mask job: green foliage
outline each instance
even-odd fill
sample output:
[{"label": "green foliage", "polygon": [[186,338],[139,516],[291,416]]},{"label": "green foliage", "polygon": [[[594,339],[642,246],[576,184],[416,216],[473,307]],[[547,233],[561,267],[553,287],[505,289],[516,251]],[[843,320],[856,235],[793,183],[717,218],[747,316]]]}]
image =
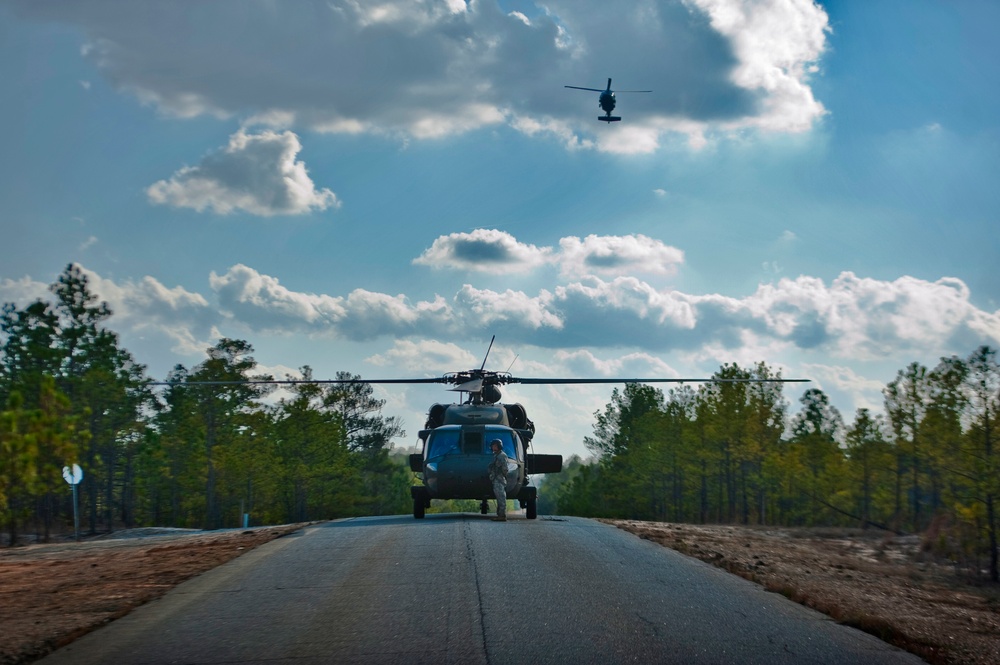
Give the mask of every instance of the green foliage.
[{"label": "green foliage", "polygon": [[537,509],[540,514],[557,514],[561,512],[559,507],[563,497],[569,492],[570,485],[585,464],[578,455],[573,455],[568,460],[564,460],[561,473],[544,475],[532,479],[538,488]]},{"label": "green foliage", "polygon": [[845,438],[846,470],[846,480],[851,508],[859,517],[859,527],[875,526],[885,528],[893,516],[888,509],[892,498],[889,488],[893,487],[894,467],[893,450],[885,435],[885,425],[881,418],[872,416],[868,409],[858,409],[853,424],[848,428]]},{"label": "green foliage", "polygon": [[594,433],[584,441],[596,457],[589,463],[568,464],[563,479],[543,481],[541,496],[563,514],[655,520],[759,524],[855,526],[934,531],[927,547],[951,554],[972,570],[986,569],[992,579],[998,579],[997,504],[1000,493],[1000,461],[996,450],[1000,401],[1000,371],[994,350],[981,346],[966,359],[944,358],[932,371],[913,362],[885,387],[885,417],[860,408],[848,427],[821,389],[810,388],[800,397],[800,410],[788,421],[781,383],[746,383],[745,379],[779,377],[762,363],[749,370],[728,364],[696,391],[684,386],[664,397],[652,388],[629,384],[624,391],[615,390],[607,407],[595,414]]},{"label": "green foliage", "polygon": [[27,415],[23,407],[23,401],[19,392],[13,392],[8,399],[7,408],[0,413],[0,517],[5,525],[13,525],[12,543],[16,538],[16,520],[22,516],[26,499],[34,494],[38,486],[37,471],[38,450],[37,441],[26,433]]},{"label": "green foliage", "polygon": [[633,444],[640,445],[637,440],[639,423],[644,415],[661,408],[663,401],[662,391],[643,384],[630,383],[620,392],[616,387],[612,393],[612,401],[607,406],[604,412],[595,413],[594,437],[586,437],[584,442],[588,449],[602,459],[609,458],[622,454]]},{"label": "green foliage", "polygon": [[786,498],[784,510],[785,518],[795,524],[812,526],[839,522],[835,514],[842,509],[837,507],[844,476],[843,462],[844,455],[838,441],[842,433],[843,425],[840,414],[830,403],[825,393],[818,389],[808,389],[800,400],[802,407],[800,411],[792,420],[792,434],[783,452],[782,468],[788,472],[787,483],[792,495]]},{"label": "green foliage", "polygon": [[480,512],[480,501],[472,499],[451,499],[442,501],[435,501],[432,505],[426,512],[430,514],[465,513]]},{"label": "green foliage", "polygon": [[77,461],[77,441],[86,435],[78,431],[78,417],[71,415],[69,399],[56,388],[54,378],[42,376],[35,408],[27,410],[19,392],[12,393],[8,399],[6,407],[0,414],[0,524],[7,527],[11,543],[17,542],[18,524],[29,516],[31,508],[38,499],[64,485],[61,468]]},{"label": "green foliage", "polygon": [[258,377],[250,343],[224,338],[207,350],[205,361],[190,369],[178,365],[170,374],[171,385],[157,397],[149,387],[145,369],[119,343],[117,335],[103,327],[112,310],[91,293],[85,272],[71,264],[51,288],[55,303],[37,301],[22,309],[6,303],[0,312],[0,519],[16,542],[18,525],[33,523],[48,535],[50,524],[72,517],[61,466],[78,461],[85,471],[81,495],[84,518],[91,532],[144,524],[196,527],[240,526],[246,514],[253,524],[326,519],[347,516],[409,512],[411,475],[406,456],[390,456],[393,438],[405,435],[396,419],[382,416],[383,401],[375,399],[371,387],[361,383],[331,388],[303,382],[276,405],[265,405],[266,387],[246,383],[205,385],[202,381],[238,381]]},{"label": "green foliage", "polygon": [[0,397],[5,402],[13,392],[19,392],[27,408],[36,407],[44,376],[52,377],[58,375],[62,355],[57,342],[59,334],[58,317],[49,305],[41,301],[35,301],[23,310],[18,310],[11,304],[5,304],[0,315],[0,333],[3,343],[0,347]]}]

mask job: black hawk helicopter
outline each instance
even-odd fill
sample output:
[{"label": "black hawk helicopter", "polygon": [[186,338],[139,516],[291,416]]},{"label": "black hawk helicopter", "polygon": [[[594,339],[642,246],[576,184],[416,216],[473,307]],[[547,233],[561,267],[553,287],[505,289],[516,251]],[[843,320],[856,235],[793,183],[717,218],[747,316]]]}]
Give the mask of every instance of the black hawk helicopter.
[{"label": "black hawk helicopter", "polygon": [[[557,378],[534,378],[514,377],[508,372],[485,370],[486,361],[495,339],[495,335],[480,368],[429,378],[312,380],[308,379],[221,381],[192,381],[175,383],[211,385],[259,384],[282,385],[305,384],[452,384],[448,390],[464,394],[457,403],[447,404],[436,403],[429,408],[425,426],[417,433],[423,451],[409,455],[409,465],[412,472],[420,474],[422,483],[411,486],[414,519],[423,519],[432,499],[465,499],[480,500],[480,513],[488,514],[488,501],[494,498],[487,467],[492,459],[491,441],[499,439],[508,458],[507,496],[518,501],[529,519],[537,519],[537,487],[531,485],[531,476],[562,471],[562,455],[528,453],[536,428],[521,403],[500,404],[502,396],[499,386],[509,384],[540,385],[717,382],[722,383],[807,382],[807,379]],[[170,385],[176,382],[151,382],[151,385]]]},{"label": "black hawk helicopter", "polygon": [[600,92],[599,105],[605,112],[605,116],[598,116],[598,120],[610,123],[622,120],[620,116],[612,116],[611,114],[616,105],[616,92],[639,93],[648,93],[652,90],[642,90],[612,91],[611,86],[612,79],[608,78],[607,89],[599,89],[566,85],[564,87],[573,89]]}]

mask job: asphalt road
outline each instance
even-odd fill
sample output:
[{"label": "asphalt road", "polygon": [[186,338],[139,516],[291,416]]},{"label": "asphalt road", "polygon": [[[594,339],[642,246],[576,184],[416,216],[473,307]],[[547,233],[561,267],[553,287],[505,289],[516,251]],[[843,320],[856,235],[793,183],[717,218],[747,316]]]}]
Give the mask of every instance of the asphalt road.
[{"label": "asphalt road", "polygon": [[486,663],[493,665],[512,663],[837,663],[921,663],[919,659],[741,579],[610,526],[584,519],[543,517],[530,521],[517,517],[499,524],[477,514],[352,519],[328,523],[276,540],[180,586],[168,594],[40,661],[46,665],[98,663]]}]

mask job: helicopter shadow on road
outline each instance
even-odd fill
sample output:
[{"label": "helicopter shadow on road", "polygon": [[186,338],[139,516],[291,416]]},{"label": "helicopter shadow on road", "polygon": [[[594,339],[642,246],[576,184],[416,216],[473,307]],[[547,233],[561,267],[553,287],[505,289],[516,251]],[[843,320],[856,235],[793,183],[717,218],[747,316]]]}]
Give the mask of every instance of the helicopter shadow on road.
[{"label": "helicopter shadow on road", "polygon": [[[465,513],[428,513],[423,521],[414,520],[412,516],[406,515],[345,518],[316,525],[317,528],[356,528],[360,527],[413,526],[431,525],[435,523],[464,521],[473,522],[491,522],[493,516],[467,512]],[[514,512],[513,516],[509,513],[507,523],[522,523],[527,524],[531,522]]]}]

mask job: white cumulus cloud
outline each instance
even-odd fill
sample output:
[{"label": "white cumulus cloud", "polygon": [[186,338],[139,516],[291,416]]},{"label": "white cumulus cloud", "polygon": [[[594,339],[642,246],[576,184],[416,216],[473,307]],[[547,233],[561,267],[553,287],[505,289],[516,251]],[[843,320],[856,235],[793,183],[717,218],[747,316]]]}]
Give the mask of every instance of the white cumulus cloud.
[{"label": "white cumulus cloud", "polygon": [[183,354],[199,353],[208,347],[219,323],[219,315],[203,295],[189,291],[180,286],[168,287],[149,275],[137,280],[114,281],[82,266],[81,270],[88,279],[89,288],[100,300],[107,302],[113,314],[112,328],[122,327],[134,333],[142,335],[148,332],[158,333],[170,340],[174,351]]},{"label": "white cumulus cloud", "polygon": [[258,216],[295,215],[339,207],[340,203],[334,193],[326,188],[318,189],[310,178],[303,162],[295,160],[302,147],[295,133],[267,131],[251,133],[242,130],[231,136],[227,146],[204,157],[197,166],[182,168],[167,180],[158,181],[147,189],[148,199],[154,203],[195,209],[200,212],[210,209],[219,214],[227,214],[239,209]]},{"label": "white cumulus cloud", "polygon": [[588,350],[583,349],[574,351],[559,351],[554,354],[554,361],[567,369],[569,373],[575,376],[608,378],[606,377],[645,378],[653,377],[664,378],[677,378],[678,374],[676,370],[655,355],[642,352],[629,353],[618,357],[604,359],[596,356]]},{"label": "white cumulus cloud", "polygon": [[471,353],[454,343],[423,339],[414,340],[396,340],[391,348],[383,353],[373,355],[365,360],[377,366],[387,366],[417,372],[425,372],[441,368],[445,371],[474,366],[477,360]]},{"label": "white cumulus cloud", "polygon": [[[789,132],[806,130],[826,112],[811,90],[809,80],[825,52],[830,20],[814,0],[667,0],[620,5],[599,0],[554,0],[520,3],[516,11],[505,10],[496,0],[473,2],[311,0],[277,3],[267,0],[217,0],[206,3],[166,3],[155,0],[133,0],[127,3],[9,0],[17,15],[75,26],[87,40],[83,53],[115,88],[163,111],[181,117],[281,118],[282,126],[334,132],[367,133],[433,139],[506,123],[532,136],[551,136],[570,148],[591,147],[621,154],[659,150],[664,132],[687,135],[693,148],[704,144],[706,133],[753,128]],[[652,94],[618,96],[623,125],[611,133],[597,127],[597,94],[564,89],[564,85],[603,88],[610,74],[617,89],[652,89]]]},{"label": "white cumulus cloud", "polygon": [[641,234],[623,236],[605,236],[589,235],[582,240],[577,237],[565,237],[560,240],[560,253],[558,259],[563,273],[570,275],[603,274],[623,274],[635,272],[665,275],[675,274],[678,266],[685,260],[683,251]]},{"label": "white cumulus cloud", "polygon": [[901,353],[926,352],[949,346],[949,342],[962,341],[971,349],[978,343],[1000,344],[1000,312],[992,313],[981,311],[971,303],[969,289],[962,281],[954,278],[942,278],[932,283],[906,275],[890,282],[857,276],[845,271],[829,285],[816,278],[803,276],[796,279],[782,279],[776,284],[763,285],[746,300],[746,308],[775,334],[787,338],[802,348],[823,347],[842,357],[865,359],[888,357]]},{"label": "white cumulus cloud", "polygon": [[345,317],[344,298],[308,293],[294,292],[281,285],[278,279],[261,273],[245,265],[238,264],[233,266],[222,276],[212,272],[209,279],[210,286],[215,292],[223,312],[237,320],[241,320],[255,327],[270,330],[290,327],[322,330],[324,326],[331,326]]},{"label": "white cumulus cloud", "polygon": [[731,73],[731,80],[742,88],[759,93],[762,112],[743,119],[743,123],[771,130],[796,132],[809,129],[814,121],[825,113],[822,104],[815,99],[808,84],[808,78],[826,47],[826,36],[829,31],[828,18],[822,7],[811,0],[800,2],[784,0],[761,0],[754,2],[742,0],[684,0],[708,14],[713,27],[730,41],[738,63]]},{"label": "white cumulus cloud", "polygon": [[457,269],[481,272],[489,272],[501,268],[506,271],[523,272],[531,270],[547,263],[551,254],[551,248],[538,248],[533,245],[521,243],[508,233],[493,229],[477,229],[470,233],[455,233],[437,238],[429,248],[413,261],[414,264],[428,266],[435,269]]},{"label": "white cumulus cloud", "polygon": [[[405,358],[437,358],[441,366],[468,365],[474,360],[458,352],[457,343],[497,335],[508,347],[528,346],[555,350],[550,360],[584,373],[607,375],[647,370],[673,377],[669,366],[658,366],[654,359],[675,351],[704,365],[709,360],[751,363],[763,358],[779,359],[792,352],[805,363],[826,366],[876,362],[906,364],[914,359],[966,353],[980,345],[1000,346],[1000,312],[983,311],[972,304],[966,284],[950,277],[931,282],[907,276],[891,281],[862,278],[846,271],[830,283],[806,276],[761,285],[755,293],[740,298],[657,288],[632,276],[606,280],[593,276],[531,293],[511,289],[496,291],[465,284],[455,293],[422,299],[358,289],[345,294],[302,293],[286,288],[276,278],[239,263],[220,275],[211,273],[207,294],[167,286],[148,276],[138,280],[115,281],[85,270],[95,295],[108,302],[114,313],[111,328],[137,334],[154,330],[169,337],[180,352],[200,352],[223,328],[227,335],[313,335],[363,342],[392,338],[393,351],[371,359],[375,363],[405,364]],[[0,295],[23,302],[40,285],[28,280],[0,282]],[[871,384],[849,386],[858,379],[843,372],[837,374],[837,389],[857,393],[871,390]],[[595,360],[595,349],[627,349],[631,355],[614,362]]]},{"label": "white cumulus cloud", "polygon": [[437,269],[449,269],[476,272],[491,272],[501,269],[507,272],[526,272],[551,264],[558,265],[563,276],[604,275],[620,275],[634,272],[661,275],[673,275],[684,260],[683,251],[641,234],[622,236],[604,236],[590,235],[582,239],[572,236],[561,238],[557,249],[522,243],[509,233],[497,230],[478,229],[470,233],[455,233],[437,238],[413,263]]},{"label": "white cumulus cloud", "polygon": [[28,276],[18,279],[4,278],[0,283],[0,304],[10,303],[20,308],[38,299],[46,300],[49,294],[48,284],[37,281]]}]

